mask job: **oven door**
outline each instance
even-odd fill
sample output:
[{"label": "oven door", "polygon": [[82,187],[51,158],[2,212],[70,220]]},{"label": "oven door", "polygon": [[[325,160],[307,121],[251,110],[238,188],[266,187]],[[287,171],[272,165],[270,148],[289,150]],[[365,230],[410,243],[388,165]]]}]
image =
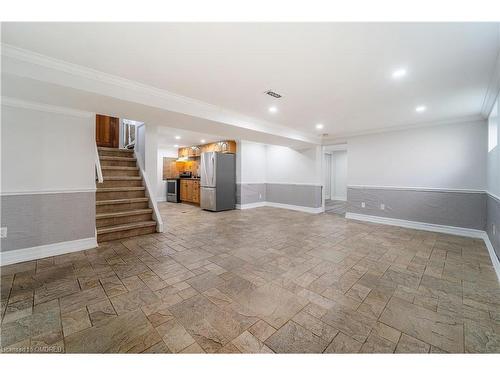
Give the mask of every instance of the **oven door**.
[{"label": "oven door", "polygon": [[177,180],[167,180],[167,197],[166,197],[168,202],[178,202],[178,185]]}]

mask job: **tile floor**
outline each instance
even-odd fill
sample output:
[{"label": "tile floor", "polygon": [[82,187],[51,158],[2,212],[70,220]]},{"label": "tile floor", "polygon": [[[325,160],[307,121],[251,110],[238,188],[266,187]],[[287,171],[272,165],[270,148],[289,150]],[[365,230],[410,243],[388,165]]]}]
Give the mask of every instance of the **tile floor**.
[{"label": "tile floor", "polygon": [[387,226],[350,221],[336,215],[315,215],[268,207],[239,211],[209,213],[188,205],[165,203],[160,206],[166,225],[165,233],[106,243],[95,249],[3,267],[1,271],[1,345],[4,352],[58,352],[231,353],[423,353],[500,352],[500,287],[483,241]]},{"label": "tile floor", "polygon": [[347,203],[346,201],[334,200],[327,199],[326,201],[325,199],[325,213],[336,214],[340,215],[345,216],[347,208]]}]

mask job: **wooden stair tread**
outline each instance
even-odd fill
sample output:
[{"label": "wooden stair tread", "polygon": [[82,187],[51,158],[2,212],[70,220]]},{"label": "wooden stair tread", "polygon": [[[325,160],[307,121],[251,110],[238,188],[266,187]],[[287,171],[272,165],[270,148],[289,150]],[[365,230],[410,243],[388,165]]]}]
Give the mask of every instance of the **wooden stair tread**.
[{"label": "wooden stair tread", "polygon": [[124,149],[108,147],[98,147],[97,146],[98,150],[107,151],[113,151],[129,153],[133,153],[135,151],[132,149]]},{"label": "wooden stair tread", "polygon": [[116,187],[104,188],[98,187],[96,191],[99,192],[114,192],[133,191],[138,191],[145,190],[145,187],[143,186],[139,186],[135,187]]},{"label": "wooden stair tread", "polygon": [[128,230],[147,227],[156,226],[156,222],[154,221],[144,221],[140,222],[136,222],[116,225],[115,225],[98,228],[97,227],[97,232],[98,236],[100,234],[109,233]]},{"label": "wooden stair tread", "polygon": [[102,160],[117,161],[136,161],[136,158],[134,157],[130,157],[112,156],[100,156],[99,158],[102,162]]},{"label": "wooden stair tread", "polygon": [[153,210],[151,208],[148,208],[144,209],[138,209],[126,211],[111,212],[96,214],[96,219],[102,219],[107,218],[120,217],[136,215],[147,214],[152,213]]},{"label": "wooden stair tread", "polygon": [[117,166],[101,166],[101,169],[104,170],[135,170],[139,169],[137,167],[133,167]]},{"label": "wooden stair tread", "polygon": [[105,181],[111,180],[115,181],[128,180],[142,180],[142,177],[140,176],[106,176],[102,179]]},{"label": "wooden stair tread", "polygon": [[146,197],[142,198],[125,198],[121,199],[103,200],[98,200],[96,201],[96,205],[100,205],[117,204],[130,203],[147,202],[149,198]]}]

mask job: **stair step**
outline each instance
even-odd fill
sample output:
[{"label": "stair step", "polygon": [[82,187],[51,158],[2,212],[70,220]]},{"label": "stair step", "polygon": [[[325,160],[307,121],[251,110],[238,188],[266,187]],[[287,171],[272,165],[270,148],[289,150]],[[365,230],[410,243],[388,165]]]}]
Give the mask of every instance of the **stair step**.
[{"label": "stair step", "polygon": [[132,153],[135,151],[132,149],[133,150],[127,149],[113,148],[107,147],[97,147],[99,151],[112,151],[128,153]]},{"label": "stair step", "polygon": [[136,159],[135,157],[131,157],[113,156],[101,156],[99,158],[102,162],[103,160],[114,161],[136,161]]},{"label": "stair step", "polygon": [[133,167],[115,166],[102,166],[101,169],[104,170],[122,170],[126,171],[133,170],[138,170],[138,168],[137,167]]},{"label": "stair step", "polygon": [[96,201],[96,206],[104,205],[119,204],[147,202],[149,198],[145,197],[143,198],[132,198],[120,199],[106,200]]},{"label": "stair step", "polygon": [[125,211],[113,212],[96,214],[96,219],[104,219],[118,217],[147,214],[152,213],[153,210],[149,208],[145,209],[140,209]]},{"label": "stair step", "polygon": [[105,181],[110,180],[116,181],[123,180],[141,180],[143,179],[139,176],[108,176],[104,178]]},{"label": "stair step", "polygon": [[128,230],[141,228],[157,226],[155,221],[145,221],[143,222],[138,222],[116,225],[99,228],[97,228],[97,235],[101,234],[110,233]]},{"label": "stair step", "polygon": [[134,191],[140,191],[140,190],[144,191],[145,189],[145,187],[141,186],[139,187],[116,187],[102,188],[98,187],[97,190],[97,192],[115,192]]}]

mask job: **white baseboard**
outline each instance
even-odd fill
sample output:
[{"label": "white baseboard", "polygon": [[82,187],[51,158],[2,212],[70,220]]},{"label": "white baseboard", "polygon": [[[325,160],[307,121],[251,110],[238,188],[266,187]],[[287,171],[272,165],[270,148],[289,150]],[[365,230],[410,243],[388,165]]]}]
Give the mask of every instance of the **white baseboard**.
[{"label": "white baseboard", "polygon": [[2,252],[0,258],[0,264],[1,266],[38,259],[70,253],[98,247],[96,237],[91,237],[75,240],[44,245],[28,248],[20,249]]},{"label": "white baseboard", "polygon": [[348,219],[357,220],[381,224],[397,226],[401,227],[442,233],[467,237],[483,239],[487,248],[490,258],[498,279],[500,282],[500,262],[495,252],[487,233],[485,231],[473,229],[449,226],[412,221],[382,217],[367,215],[352,213],[347,212],[345,217]]},{"label": "white baseboard", "polygon": [[484,231],[480,230],[465,228],[434,224],[413,221],[398,219],[368,215],[346,212],[346,218],[349,219],[364,221],[375,223],[390,225],[408,228],[442,233],[475,238],[484,238]]},{"label": "white baseboard", "polygon": [[263,207],[267,205],[265,201],[261,201],[263,202],[257,202],[246,204],[240,205],[242,204],[236,204],[236,208],[239,209],[248,209],[260,207]]},{"label": "white baseboard", "polygon": [[485,231],[483,239],[485,243],[488,250],[488,252],[497,276],[497,278],[500,282],[500,261],[496,255],[495,251],[487,233]]},{"label": "white baseboard", "polygon": [[304,212],[314,214],[316,214],[324,212],[324,211],[323,207],[317,207],[317,208],[302,206],[293,205],[277,203],[273,202],[266,202],[266,206],[270,206],[271,207],[287,209]]},{"label": "white baseboard", "polygon": [[272,202],[263,201],[261,202],[257,202],[248,204],[240,205],[237,204],[236,207],[238,209],[248,209],[260,207],[271,207],[287,209],[298,211],[315,214],[320,213],[325,210],[321,207],[316,208],[303,206],[284,204]]},{"label": "white baseboard", "polygon": [[157,197],[156,200],[158,202],[166,202],[166,197]]},{"label": "white baseboard", "polygon": [[347,201],[347,197],[345,196],[333,196],[335,197],[331,198],[331,200],[342,201]]}]

